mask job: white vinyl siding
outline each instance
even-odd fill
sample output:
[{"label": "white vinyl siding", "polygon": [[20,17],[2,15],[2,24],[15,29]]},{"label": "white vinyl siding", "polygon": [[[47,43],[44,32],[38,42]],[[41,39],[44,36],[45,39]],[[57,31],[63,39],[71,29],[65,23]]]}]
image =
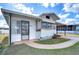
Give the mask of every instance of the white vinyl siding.
[{"label": "white vinyl siding", "polygon": [[46,18],[45,14],[43,17],[42,15],[42,25],[41,34],[41,38],[45,39],[49,39],[52,38],[53,35],[56,34],[56,28],[55,21],[51,16],[47,18]]},{"label": "white vinyl siding", "polygon": [[21,21],[17,21],[17,34],[21,34]]},{"label": "white vinyl siding", "polygon": [[[19,33],[21,32],[17,33],[17,28],[19,30],[17,26],[17,21],[23,21],[21,20],[25,21],[29,21],[29,40],[36,39],[36,23],[35,19],[28,18],[23,16],[16,15],[12,15],[11,20],[12,20],[11,24],[13,25],[11,25],[12,29],[11,27],[12,31],[11,29],[12,33],[11,34],[12,42],[19,41],[21,41],[21,33]],[[19,27],[20,27],[20,26],[19,25]]]}]

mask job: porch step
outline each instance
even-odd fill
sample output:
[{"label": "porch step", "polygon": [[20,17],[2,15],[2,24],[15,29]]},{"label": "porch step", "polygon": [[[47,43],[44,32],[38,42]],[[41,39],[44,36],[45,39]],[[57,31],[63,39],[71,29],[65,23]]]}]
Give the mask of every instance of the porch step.
[{"label": "porch step", "polygon": [[23,43],[27,41],[28,40],[22,40],[24,41],[18,41],[13,43],[13,45],[25,44]]}]

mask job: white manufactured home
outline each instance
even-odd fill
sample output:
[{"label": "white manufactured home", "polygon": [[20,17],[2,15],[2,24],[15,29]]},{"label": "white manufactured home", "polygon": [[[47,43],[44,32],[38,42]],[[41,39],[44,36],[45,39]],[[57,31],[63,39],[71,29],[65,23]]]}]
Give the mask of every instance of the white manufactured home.
[{"label": "white manufactured home", "polygon": [[8,10],[4,9],[1,9],[2,14],[7,23],[9,27],[9,35],[10,43],[18,41],[27,40],[34,40],[39,39],[37,40],[41,39],[45,39],[52,38],[53,35],[56,34],[56,23],[55,25],[56,20],[59,20],[59,17],[54,13],[44,13],[39,16],[35,16],[21,13]]},{"label": "white manufactured home", "polygon": [[0,28],[0,35],[3,34],[8,34],[9,32],[9,28]]}]

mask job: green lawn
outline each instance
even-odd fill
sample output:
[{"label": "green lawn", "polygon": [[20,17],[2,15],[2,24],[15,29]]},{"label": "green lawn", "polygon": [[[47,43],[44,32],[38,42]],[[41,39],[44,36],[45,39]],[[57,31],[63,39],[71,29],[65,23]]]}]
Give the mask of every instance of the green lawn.
[{"label": "green lawn", "polygon": [[79,34],[67,34],[67,36],[70,36],[79,37]]},{"label": "green lawn", "polygon": [[[68,36],[79,37],[79,34],[68,34],[67,32],[66,36]],[[59,34],[62,35],[64,35],[64,33]]]},{"label": "green lawn", "polygon": [[62,49],[54,49],[56,50],[50,49],[39,49],[33,48],[23,44],[22,45],[18,45],[14,46],[13,45],[6,50],[3,54],[8,55],[79,55],[79,42],[77,43],[73,46],[68,48]]},{"label": "green lawn", "polygon": [[36,43],[45,44],[55,44],[65,42],[69,40],[70,39],[61,38],[57,38],[59,39],[53,39],[43,40],[35,41]]}]

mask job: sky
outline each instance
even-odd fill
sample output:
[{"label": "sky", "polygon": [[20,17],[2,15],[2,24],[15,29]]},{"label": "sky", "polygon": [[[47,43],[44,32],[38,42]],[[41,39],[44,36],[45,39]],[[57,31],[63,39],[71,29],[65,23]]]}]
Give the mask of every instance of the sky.
[{"label": "sky", "polygon": [[[69,25],[74,24],[79,24],[79,4],[77,3],[0,3],[0,8],[2,8],[10,10],[19,12],[33,15],[38,16],[43,13],[50,12],[52,12],[56,14],[56,15],[61,19],[56,22],[58,22]],[[4,24],[3,25],[5,24],[3,20],[0,20],[0,24]]]}]

